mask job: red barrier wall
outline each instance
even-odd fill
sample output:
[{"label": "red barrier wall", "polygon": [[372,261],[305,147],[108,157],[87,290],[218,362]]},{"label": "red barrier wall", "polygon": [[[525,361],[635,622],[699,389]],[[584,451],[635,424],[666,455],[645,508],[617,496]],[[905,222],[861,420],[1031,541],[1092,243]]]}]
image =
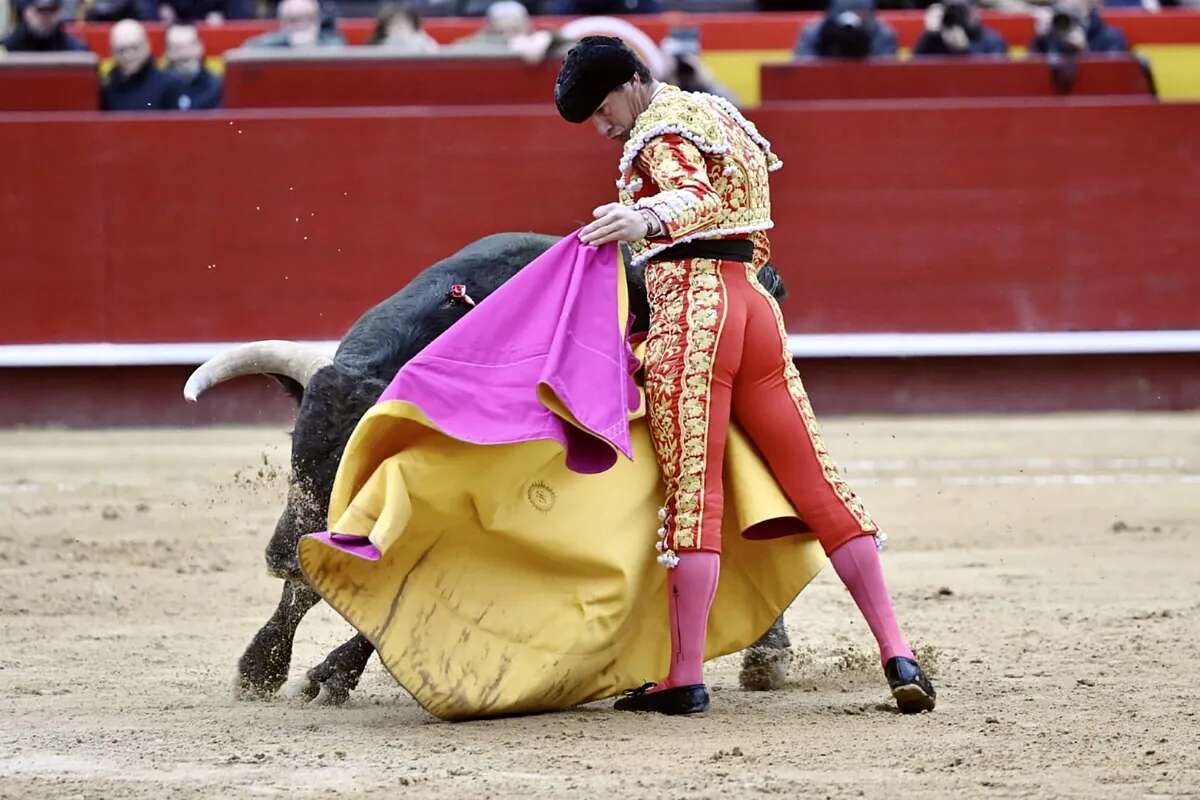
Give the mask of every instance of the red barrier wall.
[{"label": "red barrier wall", "polygon": [[[686,14],[676,13],[625,17],[657,41],[665,36],[670,27],[677,25],[700,27],[703,48],[715,50],[742,49],[792,49],[802,26],[821,16],[814,13],[752,13]],[[1200,43],[1200,11],[1169,8],[1157,14],[1125,9],[1105,9],[1105,20],[1122,30],[1131,44]],[[257,34],[274,29],[275,23],[269,20],[230,21],[220,26],[199,26],[209,55],[219,55]],[[1025,46],[1033,36],[1033,22],[1027,15],[987,13],[982,18],[1014,45]],[[483,22],[478,18],[432,18],[425,21],[425,28],[438,42],[447,43],[478,30]],[[897,30],[902,47],[912,47],[923,29],[923,11],[887,11],[879,15]],[[90,23],[71,26],[71,30],[86,41],[92,50],[105,57],[109,56],[108,23]],[[373,20],[355,19],[340,21],[339,28],[350,44],[365,44],[373,25]],[[148,25],[154,52],[161,53],[163,45],[163,25]],[[569,18],[542,17],[535,20],[539,27],[559,26]]]},{"label": "red barrier wall", "polygon": [[49,111],[66,110],[70,111],[97,110],[99,106],[99,87],[95,58],[81,63],[36,63],[17,57],[0,57],[0,111]]},{"label": "red barrier wall", "polygon": [[[612,198],[618,149],[585,126],[565,125],[547,108],[423,110],[221,113],[191,115],[13,115],[0,121],[0,148],[10,159],[0,202],[0,240],[7,244],[0,284],[0,342],[229,340],[263,338],[337,338],[364,308],[406,283],[417,270],[479,236],[506,229],[566,233],[587,220],[593,207]],[[818,103],[764,109],[754,117],[787,164],[773,179],[775,257],[791,289],[787,323],[793,332],[1147,329],[1200,328],[1200,273],[1195,268],[1200,236],[1194,213],[1200,202],[1200,105],[1077,100],[1008,104],[996,102]]]},{"label": "red barrier wall", "polygon": [[[1019,61],[997,60],[972,60],[936,58],[905,62],[855,62],[815,60],[792,64],[762,65],[761,101],[806,100],[960,97],[1045,97],[1058,95],[1053,84],[1050,63],[1046,58],[1035,58]],[[1076,78],[1069,93],[1075,95],[1151,95],[1150,82],[1143,67],[1132,57],[1096,57],[1078,60]]]},{"label": "red barrier wall", "polygon": [[535,103],[550,101],[558,69],[556,62],[530,66],[515,58],[438,59],[389,57],[366,59],[333,58],[296,60],[258,59],[245,55],[226,62],[224,101],[226,108],[281,108],[428,105],[432,106]]}]

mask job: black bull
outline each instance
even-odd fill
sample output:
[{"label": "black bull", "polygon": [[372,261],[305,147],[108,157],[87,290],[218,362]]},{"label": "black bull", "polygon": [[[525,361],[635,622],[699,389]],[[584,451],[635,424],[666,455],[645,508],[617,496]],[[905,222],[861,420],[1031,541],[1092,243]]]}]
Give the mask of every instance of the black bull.
[{"label": "black bull", "polygon": [[[298,413],[292,437],[291,472],[287,502],[265,552],[268,570],[286,582],[277,608],[240,657],[235,691],[242,697],[272,696],[287,680],[295,633],[304,615],[321,599],[307,584],[298,566],[297,543],[304,534],[325,528],[330,494],[342,452],[358,420],[371,406],[401,366],[471,309],[468,303],[449,297],[451,285],[463,284],[472,299],[479,302],[557,241],[556,237],[533,234],[502,233],[483,238],[421,272],[409,285],[365,313],[344,336],[332,360],[292,342],[255,342],[218,355],[199,368],[189,380],[184,394],[191,400],[216,383],[241,375],[271,374],[298,403]],[[374,648],[359,634],[331,652],[322,663],[309,670],[297,693],[317,703],[342,703],[356,686]],[[791,658],[789,642],[781,621],[777,621],[758,643],[745,651],[741,679],[744,688],[768,689],[780,686]],[[635,330],[646,331],[649,313],[642,270],[630,269],[627,276]],[[759,279],[776,297],[783,295],[783,285],[769,265],[759,272]]]}]

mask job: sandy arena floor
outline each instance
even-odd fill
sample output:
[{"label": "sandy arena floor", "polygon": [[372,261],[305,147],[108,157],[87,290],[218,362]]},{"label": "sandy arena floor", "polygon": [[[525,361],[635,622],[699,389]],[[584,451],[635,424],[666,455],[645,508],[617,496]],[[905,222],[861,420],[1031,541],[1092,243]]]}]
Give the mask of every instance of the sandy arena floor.
[{"label": "sandy arena floor", "polygon": [[[884,558],[903,624],[935,670],[940,705],[935,713],[907,719],[892,713],[868,631],[828,570],[787,614],[798,655],[785,691],[748,694],[737,689],[738,657],[710,664],[715,707],[702,718],[674,719],[616,714],[604,703],[560,714],[472,723],[443,724],[423,713],[373,661],[359,690],[345,708],[307,707],[289,699],[236,703],[229,692],[236,659],[277,599],[280,584],[264,574],[261,554],[282,499],[288,442],[280,429],[0,432],[0,797],[100,798],[297,797],[710,797],[1133,798],[1200,797],[1200,415],[1093,415],[1040,417],[836,420],[826,426],[831,447],[892,537]],[[319,606],[301,628],[292,672],[299,675],[349,634],[335,614]]]}]

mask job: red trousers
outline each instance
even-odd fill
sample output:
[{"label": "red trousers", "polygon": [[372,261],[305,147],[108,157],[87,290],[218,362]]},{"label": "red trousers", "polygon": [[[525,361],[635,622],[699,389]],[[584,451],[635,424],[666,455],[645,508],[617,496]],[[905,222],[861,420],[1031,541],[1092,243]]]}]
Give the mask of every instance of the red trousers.
[{"label": "red trousers", "polygon": [[823,444],[808,398],[790,355],[782,315],[773,297],[758,282],[753,267],[740,262],[693,259],[649,264],[646,273],[651,312],[645,359],[646,386],[651,435],[667,489],[662,547],[668,551],[693,550],[720,551],[723,498],[722,474],[727,427],[732,416],[754,443],[798,512],[815,533],[828,554],[850,539],[878,531],[861,502],[847,486]]}]

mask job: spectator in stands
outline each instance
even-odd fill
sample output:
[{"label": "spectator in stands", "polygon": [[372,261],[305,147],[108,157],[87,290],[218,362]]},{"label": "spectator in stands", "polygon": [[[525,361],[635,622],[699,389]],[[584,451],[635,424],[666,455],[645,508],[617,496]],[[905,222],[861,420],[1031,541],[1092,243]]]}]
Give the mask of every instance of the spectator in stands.
[{"label": "spectator in stands", "polygon": [[179,108],[180,87],[174,78],[157,68],[153,60],[145,28],[136,20],[122,20],[114,25],[110,32],[110,44],[115,64],[101,92],[101,109],[106,110],[126,111],[147,110],[173,110]]},{"label": "spectator in stands", "polygon": [[550,0],[545,13],[573,16],[589,16],[658,13],[662,11],[661,3],[657,0]]},{"label": "spectator in stands", "polygon": [[204,51],[203,44],[195,27],[191,25],[174,25],[166,30],[165,60],[167,71],[179,84],[178,109],[185,110],[213,109],[221,107],[222,81],[204,67]]},{"label": "spectator in stands", "polygon": [[279,3],[277,13],[280,28],[276,31],[265,33],[247,40],[243,46],[248,47],[291,47],[314,46],[340,46],[345,44],[344,38],[331,26],[323,24],[319,6],[316,0],[283,0]]},{"label": "spectator in stands", "polygon": [[1009,45],[998,33],[983,25],[978,5],[974,0],[949,0],[944,3],[935,3],[928,8],[925,18],[925,30],[913,48],[913,55],[924,56],[991,55],[1007,55]]},{"label": "spectator in stands", "polygon": [[158,14],[158,0],[83,0],[85,18],[90,21],[117,21],[125,19],[143,20],[150,21],[159,19]]},{"label": "spectator in stands", "polygon": [[526,7],[515,0],[498,0],[487,7],[485,27],[476,33],[455,41],[450,47],[453,51],[483,55],[514,55],[531,64],[538,63],[549,57],[561,57],[575,42],[553,30],[534,30]]},{"label": "spectator in stands", "polygon": [[413,6],[408,3],[397,3],[387,2],[381,6],[373,32],[368,43],[387,47],[392,52],[416,54],[426,54],[436,52],[439,44],[422,29],[420,16]]},{"label": "spectator in stands", "polygon": [[457,49],[475,52],[492,52],[503,54],[510,52],[510,42],[533,33],[533,27],[526,7],[515,0],[498,0],[487,7],[484,27],[475,33],[456,40],[452,45]]},{"label": "spectator in stands", "polygon": [[1067,55],[1081,53],[1125,52],[1129,50],[1127,42],[1121,31],[1106,24],[1101,17],[1099,11],[1100,0],[1058,0],[1048,13],[1039,14],[1035,18],[1035,36],[1029,47],[1032,53]]},{"label": "spectator in stands", "polygon": [[898,37],[893,29],[877,17],[874,0],[831,0],[824,18],[809,25],[802,31],[795,49],[795,56],[802,57],[863,58],[875,56],[896,56],[898,49]]},{"label": "spectator in stands", "polygon": [[226,19],[249,19],[255,17],[253,0],[160,0],[158,11],[160,20],[169,25],[178,23],[202,22],[212,25],[222,24]]},{"label": "spectator in stands", "polygon": [[85,51],[88,49],[84,42],[66,33],[63,27],[62,7],[60,0],[25,0],[18,6],[19,18],[12,32],[0,42],[0,50],[19,52]]},{"label": "spectator in stands", "polygon": [[686,91],[704,92],[723,97],[736,105],[737,99],[733,92],[717,80],[700,58],[699,28],[672,28],[660,45],[661,51],[666,58],[667,67],[659,79],[663,82],[677,86]]}]

